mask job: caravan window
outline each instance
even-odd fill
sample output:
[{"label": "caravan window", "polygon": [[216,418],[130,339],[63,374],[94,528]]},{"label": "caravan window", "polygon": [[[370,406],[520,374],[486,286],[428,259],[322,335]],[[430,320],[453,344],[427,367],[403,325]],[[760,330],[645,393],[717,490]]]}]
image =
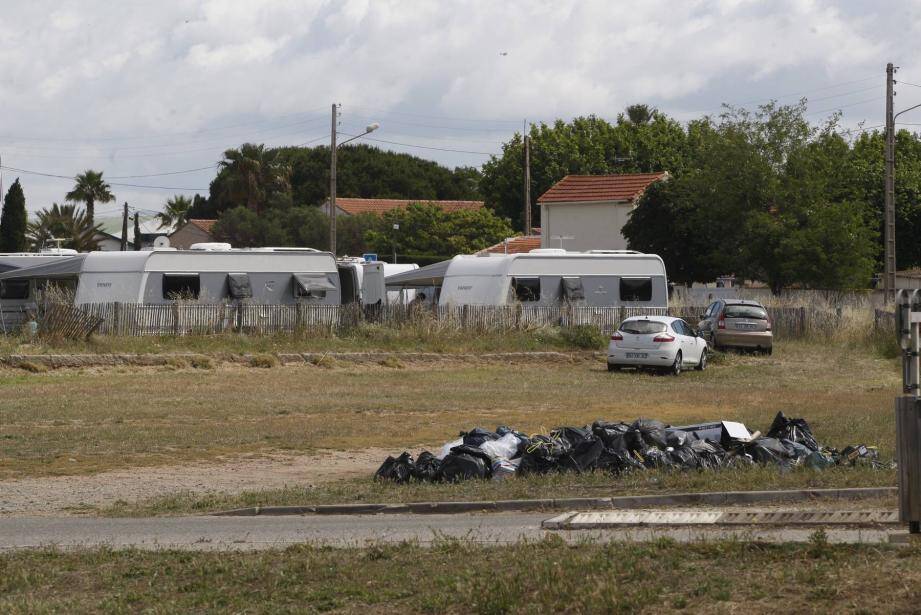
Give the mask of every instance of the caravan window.
[{"label": "caravan window", "polygon": [[328,291],[335,289],[335,285],[330,282],[325,274],[294,274],[294,291],[295,297],[311,299],[321,299],[325,298]]},{"label": "caravan window", "polygon": [[29,296],[29,280],[9,280],[4,282],[0,282],[0,299],[27,299]]},{"label": "caravan window", "polygon": [[163,299],[177,300],[186,299],[198,299],[200,292],[200,280],[198,274],[167,274],[163,275],[162,292]]},{"label": "caravan window", "polygon": [[652,278],[620,278],[620,300],[628,302],[647,302],[652,300]]},{"label": "caravan window", "polygon": [[252,298],[253,294],[251,284],[247,273],[229,273],[227,279],[230,298],[241,299]]},{"label": "caravan window", "polygon": [[540,278],[513,278],[512,283],[517,300],[521,302],[535,302],[539,301],[541,296]]}]

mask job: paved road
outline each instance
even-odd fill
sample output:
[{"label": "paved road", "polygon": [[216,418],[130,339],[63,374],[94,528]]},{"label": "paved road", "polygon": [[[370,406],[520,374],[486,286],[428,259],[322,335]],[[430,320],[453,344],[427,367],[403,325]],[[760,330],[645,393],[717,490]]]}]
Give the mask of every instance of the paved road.
[{"label": "paved road", "polygon": [[[54,517],[0,517],[0,550],[56,546],[66,548],[107,546],[114,548],[133,547],[147,549],[172,548],[204,550],[254,550],[308,543],[340,547],[365,545],[369,543],[411,541],[428,544],[442,537],[459,538],[484,543],[502,544],[526,539],[539,540],[550,534],[557,534],[570,541],[592,538],[603,540],[645,540],[665,536],[681,541],[732,537],[776,542],[808,540],[814,529],[686,528],[634,528],[584,531],[550,531],[541,529],[541,522],[553,515],[547,514],[508,514],[408,515],[384,515],[217,517],[208,516],[140,518]],[[831,542],[887,542],[896,529],[826,529]]]}]

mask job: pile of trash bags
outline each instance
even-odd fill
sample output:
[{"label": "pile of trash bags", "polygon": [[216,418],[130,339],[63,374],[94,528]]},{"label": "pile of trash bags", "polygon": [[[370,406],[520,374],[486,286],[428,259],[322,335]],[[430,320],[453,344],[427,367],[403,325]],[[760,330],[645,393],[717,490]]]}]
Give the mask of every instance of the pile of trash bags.
[{"label": "pile of trash bags", "polygon": [[863,445],[849,446],[841,450],[822,446],[816,440],[806,420],[800,418],[790,419],[779,411],[765,436],[759,431],[751,433],[743,423],[724,421],[672,427],[654,419],[642,418],[630,423],[599,420],[586,427],[560,427],[544,435],[527,435],[505,426],[489,431],[478,427],[459,434],[458,439],[445,444],[437,455],[425,450],[415,460],[409,452],[387,458],[375,474],[377,480],[405,483],[410,481],[453,482],[474,479],[500,480],[517,475],[575,472],[606,471],[614,474],[651,469],[713,470],[725,467],[756,464],[774,464],[784,467],[801,465],[819,469],[840,465],[868,464],[881,468],[877,448]]}]

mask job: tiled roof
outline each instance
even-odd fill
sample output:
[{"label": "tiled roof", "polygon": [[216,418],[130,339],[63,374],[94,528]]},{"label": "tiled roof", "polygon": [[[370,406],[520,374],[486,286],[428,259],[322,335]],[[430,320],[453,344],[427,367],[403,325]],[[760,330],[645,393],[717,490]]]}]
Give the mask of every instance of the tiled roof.
[{"label": "tiled roof", "polygon": [[428,204],[435,205],[444,211],[452,212],[462,210],[477,210],[483,208],[485,202],[479,201],[444,200],[400,199],[376,199],[354,198],[336,198],[336,207],[349,214],[354,215],[365,213],[372,213],[381,214],[394,209],[405,207],[412,203]]},{"label": "tiled roof", "polygon": [[505,241],[498,243],[483,250],[480,252],[485,252],[503,254],[507,253],[509,254],[526,253],[530,251],[541,247],[541,239],[540,235],[531,235],[529,236],[520,236],[509,238],[507,248]]},{"label": "tiled roof", "polygon": [[654,173],[607,175],[568,175],[558,182],[538,198],[538,203],[574,202],[631,201],[640,196],[650,184],[667,176],[666,172]]},{"label": "tiled roof", "polygon": [[218,220],[202,219],[191,219],[187,221],[194,226],[207,233],[211,232],[212,228],[217,221]]}]

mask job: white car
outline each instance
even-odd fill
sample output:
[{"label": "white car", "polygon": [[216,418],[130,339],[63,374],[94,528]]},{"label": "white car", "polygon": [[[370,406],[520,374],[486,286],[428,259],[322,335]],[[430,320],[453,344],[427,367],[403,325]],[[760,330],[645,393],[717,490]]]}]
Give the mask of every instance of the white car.
[{"label": "white car", "polygon": [[612,336],[609,345],[607,361],[608,371],[614,371],[624,367],[651,367],[665,370],[677,376],[685,367],[692,366],[699,370],[705,369],[707,364],[707,343],[698,332],[682,319],[664,316],[639,316],[626,319]]}]

